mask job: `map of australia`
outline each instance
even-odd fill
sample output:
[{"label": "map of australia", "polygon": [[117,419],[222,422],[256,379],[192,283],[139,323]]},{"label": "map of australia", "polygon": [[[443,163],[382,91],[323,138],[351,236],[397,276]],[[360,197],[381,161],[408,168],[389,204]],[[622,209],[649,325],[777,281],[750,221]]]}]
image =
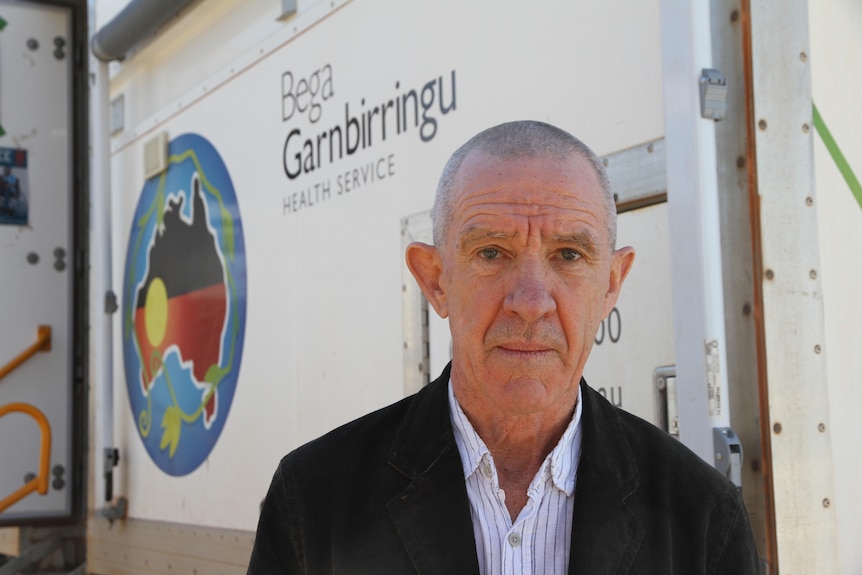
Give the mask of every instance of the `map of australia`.
[{"label": "map of australia", "polygon": [[203,413],[205,423],[208,427],[217,410],[217,395],[206,380],[209,369],[219,364],[223,331],[227,317],[227,288],[223,261],[215,237],[208,227],[206,207],[199,179],[195,176],[193,183],[191,219],[182,216],[184,195],[169,199],[165,207],[162,224],[156,231],[147,256],[147,273],[134,298],[134,324],[140,351],[142,389],[146,395],[161,370],[165,358],[172,353],[177,353],[182,364],[191,368],[194,384],[201,389],[205,403]]}]

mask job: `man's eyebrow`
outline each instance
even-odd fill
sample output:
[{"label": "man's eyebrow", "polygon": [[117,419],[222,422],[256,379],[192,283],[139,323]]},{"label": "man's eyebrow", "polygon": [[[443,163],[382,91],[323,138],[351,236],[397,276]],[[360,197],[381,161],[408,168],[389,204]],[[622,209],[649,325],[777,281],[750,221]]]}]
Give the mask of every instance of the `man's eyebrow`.
[{"label": "man's eyebrow", "polygon": [[513,234],[506,232],[493,230],[493,229],[481,227],[472,227],[463,232],[458,239],[458,245],[462,246],[489,239],[506,239],[514,236]]},{"label": "man's eyebrow", "polygon": [[552,238],[554,242],[563,244],[572,245],[579,247],[588,254],[592,255],[598,252],[599,240],[594,234],[585,231],[572,234],[555,234]]}]

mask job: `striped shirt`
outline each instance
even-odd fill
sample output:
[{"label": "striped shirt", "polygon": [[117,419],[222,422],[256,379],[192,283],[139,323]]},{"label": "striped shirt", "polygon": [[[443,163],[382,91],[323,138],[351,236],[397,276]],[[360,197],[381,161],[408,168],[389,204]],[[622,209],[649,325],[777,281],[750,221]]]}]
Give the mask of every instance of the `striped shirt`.
[{"label": "striped shirt", "polygon": [[562,574],[567,573],[571,536],[575,481],[581,446],[581,401],[577,402],[572,420],[557,445],[546,458],[529,486],[527,503],[513,523],[505,504],[505,492],[500,488],[496,468],[491,453],[466,416],[455,398],[450,380],[449,387],[449,404],[455,439],[462,462],[470,507],[481,575],[529,575]]}]

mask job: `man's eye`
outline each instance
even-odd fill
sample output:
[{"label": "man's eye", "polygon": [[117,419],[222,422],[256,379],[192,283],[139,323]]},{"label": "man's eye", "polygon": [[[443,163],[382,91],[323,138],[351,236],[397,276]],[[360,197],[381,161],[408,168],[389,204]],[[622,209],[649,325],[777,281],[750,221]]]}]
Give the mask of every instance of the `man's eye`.
[{"label": "man's eye", "polygon": [[484,259],[491,260],[497,258],[500,252],[495,248],[485,248],[480,251],[480,256]]},{"label": "man's eye", "polygon": [[575,250],[566,248],[561,250],[561,256],[564,260],[571,261],[578,260],[582,255]]}]

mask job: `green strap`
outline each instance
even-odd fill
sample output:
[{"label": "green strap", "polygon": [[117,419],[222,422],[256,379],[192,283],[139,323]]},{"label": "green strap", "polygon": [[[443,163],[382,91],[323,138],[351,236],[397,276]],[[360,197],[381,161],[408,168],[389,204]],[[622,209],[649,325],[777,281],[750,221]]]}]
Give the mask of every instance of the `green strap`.
[{"label": "green strap", "polygon": [[862,207],[862,186],[853,171],[822,119],[816,105],[813,105],[813,118],[814,126],[831,155],[833,160],[847,183],[858,204]]}]

